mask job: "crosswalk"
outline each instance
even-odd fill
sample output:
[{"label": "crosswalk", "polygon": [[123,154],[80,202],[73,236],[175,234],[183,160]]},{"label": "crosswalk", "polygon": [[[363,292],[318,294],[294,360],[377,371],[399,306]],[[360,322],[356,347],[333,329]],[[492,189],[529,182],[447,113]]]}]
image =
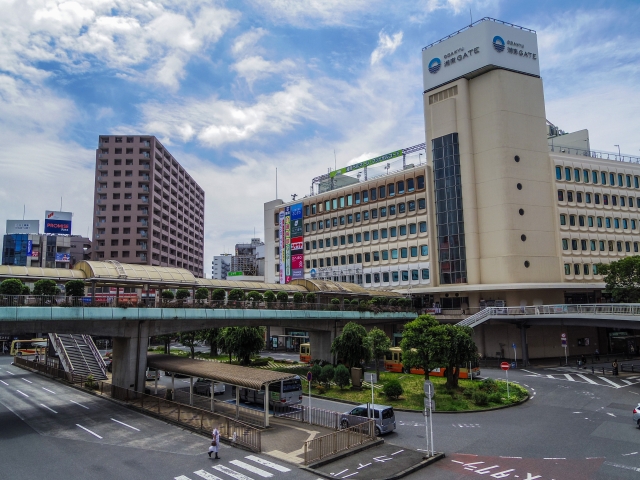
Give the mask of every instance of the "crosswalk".
[{"label": "crosswalk", "polygon": [[254,455],[248,455],[242,460],[238,459],[230,460],[226,464],[218,463],[211,467],[216,473],[203,469],[194,471],[192,476],[182,475],[173,478],[175,480],[195,480],[201,478],[207,480],[254,480],[254,477],[267,478],[281,478],[282,474],[292,471],[291,469],[279,464]]},{"label": "crosswalk", "polygon": [[550,368],[545,370],[551,370],[571,373],[559,373],[547,374],[521,369],[526,372],[526,376],[538,378],[543,378],[562,381],[582,383],[601,386],[618,389],[640,384],[640,375],[622,378],[618,376],[614,377],[608,377],[600,375],[587,373],[578,373],[571,369],[571,370],[561,367],[556,368]]}]

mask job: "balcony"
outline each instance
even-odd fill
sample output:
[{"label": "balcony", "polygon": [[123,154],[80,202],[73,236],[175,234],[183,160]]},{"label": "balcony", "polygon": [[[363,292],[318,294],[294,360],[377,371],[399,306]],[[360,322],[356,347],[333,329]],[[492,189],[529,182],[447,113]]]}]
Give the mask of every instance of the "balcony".
[{"label": "balcony", "polygon": [[151,191],[150,190],[148,186],[147,185],[143,185],[142,187],[142,191],[147,192]]},{"label": "balcony", "polygon": [[148,220],[144,219],[141,219],[139,223],[144,226],[148,226]]},{"label": "balcony", "polygon": [[141,201],[143,203],[149,203],[149,198],[147,197],[142,197],[138,200]]},{"label": "balcony", "polygon": [[147,255],[145,254],[139,254],[138,257],[140,260],[146,262],[147,260]]},{"label": "balcony", "polygon": [[141,168],[146,170],[150,169],[150,165],[146,163],[140,166]]},{"label": "balcony", "polygon": [[101,175],[97,177],[97,180],[100,181],[106,181],[107,179],[107,175]]},{"label": "balcony", "polygon": [[137,250],[146,251],[148,248],[147,243],[141,243],[136,246]]},{"label": "balcony", "polygon": [[144,147],[150,147],[150,142],[148,141],[144,141],[142,142]]},{"label": "balcony", "polygon": [[148,237],[148,232],[146,231],[140,231],[138,232],[141,237],[146,238]]},{"label": "balcony", "polygon": [[148,215],[148,209],[146,208],[141,208],[143,209],[139,209],[139,212],[143,215]]},{"label": "balcony", "polygon": [[143,157],[146,158],[150,158],[150,153],[148,152],[142,152]]},{"label": "balcony", "polygon": [[146,174],[145,174],[141,176],[141,181],[148,181],[146,182],[150,181],[150,176]]}]

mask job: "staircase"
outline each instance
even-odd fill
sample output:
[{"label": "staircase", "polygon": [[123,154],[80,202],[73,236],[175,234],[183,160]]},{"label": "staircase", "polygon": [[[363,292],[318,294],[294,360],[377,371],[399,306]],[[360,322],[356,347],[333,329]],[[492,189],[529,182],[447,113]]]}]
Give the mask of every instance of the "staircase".
[{"label": "staircase", "polygon": [[101,356],[90,335],[62,334],[50,333],[49,336],[56,352],[65,371],[78,375],[86,376],[93,375],[94,380],[103,380],[107,379],[106,370],[106,366]]},{"label": "staircase", "polygon": [[473,328],[483,323],[490,318],[493,313],[493,308],[486,308],[481,310],[475,314],[470,316],[456,324],[458,326],[465,326]]}]

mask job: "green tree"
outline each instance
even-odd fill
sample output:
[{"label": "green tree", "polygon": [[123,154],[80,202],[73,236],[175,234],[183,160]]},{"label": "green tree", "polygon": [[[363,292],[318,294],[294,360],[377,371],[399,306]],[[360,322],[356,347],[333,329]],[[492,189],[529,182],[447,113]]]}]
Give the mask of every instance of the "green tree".
[{"label": "green tree", "polygon": [[333,365],[329,364],[323,366],[320,375],[319,381],[324,384],[327,385],[332,381],[335,373]]},{"label": "green tree", "polygon": [[179,342],[190,349],[190,355],[192,359],[195,358],[195,350],[197,338],[198,331],[191,331],[189,332],[179,332],[178,335]]},{"label": "green tree", "polygon": [[39,296],[54,296],[58,293],[59,289],[58,290],[55,280],[42,279],[35,282],[33,294]]},{"label": "green tree", "polygon": [[21,280],[12,278],[4,280],[0,284],[0,295],[12,295],[14,296],[21,295],[25,285],[23,284]]},{"label": "green tree", "polygon": [[288,303],[289,299],[289,296],[287,292],[283,291],[279,291],[276,296],[278,302],[284,305],[284,304]]},{"label": "green tree", "polygon": [[302,304],[304,301],[304,295],[300,292],[295,292],[293,296],[293,302],[296,304]]},{"label": "green tree", "polygon": [[391,341],[384,331],[376,327],[375,327],[369,331],[368,336],[369,343],[371,347],[371,354],[375,361],[377,378],[380,374],[380,360],[388,353],[391,346]]},{"label": "green tree", "polygon": [[172,338],[173,340],[173,335],[169,334],[165,335],[161,335],[157,337],[157,341],[158,340],[163,343],[164,351],[165,354],[170,354],[170,345]]},{"label": "green tree", "polygon": [[259,302],[263,300],[263,295],[256,291],[251,291],[247,293],[246,298],[247,300],[251,300],[253,302]]},{"label": "green tree", "polygon": [[195,301],[196,299],[199,304],[202,304],[204,300],[207,300],[209,294],[208,289],[204,287],[201,287],[196,290],[195,295]]},{"label": "green tree", "polygon": [[174,293],[170,290],[163,290],[161,296],[164,302],[165,301],[169,301],[174,299]]},{"label": "green tree", "polygon": [[322,367],[318,364],[314,364],[311,368],[310,370],[312,375],[312,382],[320,382],[320,378],[322,373]]},{"label": "green tree", "polygon": [[334,376],[333,381],[342,389],[350,384],[350,375],[349,371],[343,364],[339,364],[334,371]]},{"label": "green tree", "polygon": [[178,289],[176,292],[176,299],[179,300],[184,300],[190,297],[190,291],[187,289]]},{"label": "green tree", "polygon": [[226,327],[221,329],[218,339],[218,346],[223,353],[227,353],[229,356],[229,363],[233,362],[232,361],[233,349],[233,341],[232,337],[233,333],[233,327]]},{"label": "green tree", "polygon": [[21,295],[30,295],[31,291],[28,285],[23,285],[21,293]]},{"label": "green tree", "polygon": [[640,256],[630,256],[608,264],[599,264],[597,268],[599,274],[604,275],[605,286],[605,293],[610,294],[615,302],[626,303],[637,303],[640,299]]},{"label": "green tree", "polygon": [[213,357],[217,355],[218,345],[219,340],[221,336],[221,328],[211,328],[198,331],[197,338],[200,340],[206,341],[210,347],[210,357]]},{"label": "green tree", "polygon": [[226,294],[225,290],[221,289],[214,289],[212,292],[211,296],[211,300],[214,301],[220,302],[225,300]]},{"label": "green tree", "polygon": [[422,368],[425,372],[425,379],[428,380],[430,370],[439,366],[435,357],[436,353],[432,339],[432,328],[438,325],[437,319],[430,315],[421,315],[414,320],[405,324],[403,331],[403,337],[400,345],[403,353],[403,366],[406,368]]},{"label": "green tree", "polygon": [[395,379],[384,382],[382,391],[388,398],[396,400],[404,393],[403,387],[399,381]]},{"label": "green tree", "polygon": [[83,297],[85,293],[85,288],[84,281],[80,280],[70,280],[65,283],[65,290],[66,296],[75,297]]},{"label": "green tree", "polygon": [[444,329],[444,335],[440,334],[433,335],[434,342],[439,341],[440,343],[436,345],[437,355],[442,365],[446,365],[447,389],[454,389],[458,387],[459,371],[460,367],[463,367],[477,358],[477,348],[472,338],[473,332],[472,328],[458,326],[450,324],[442,324],[432,330]]},{"label": "green tree", "polygon": [[229,292],[228,299],[231,301],[243,301],[245,298],[245,294],[243,290],[241,289],[233,289]]},{"label": "green tree", "polygon": [[305,298],[306,302],[307,303],[311,304],[315,304],[317,299],[316,298],[316,294],[312,292],[308,292],[310,293],[307,293]]},{"label": "green tree", "polygon": [[267,304],[268,308],[269,307],[274,303],[275,303],[277,299],[276,296],[273,291],[269,290],[268,290],[266,291],[265,291],[263,296],[264,300]]},{"label": "green tree", "polygon": [[351,367],[359,367],[363,361],[365,363],[371,359],[371,348],[368,339],[366,330],[363,326],[354,322],[350,322],[345,325],[341,334],[334,341],[331,348],[332,353],[339,359]]}]

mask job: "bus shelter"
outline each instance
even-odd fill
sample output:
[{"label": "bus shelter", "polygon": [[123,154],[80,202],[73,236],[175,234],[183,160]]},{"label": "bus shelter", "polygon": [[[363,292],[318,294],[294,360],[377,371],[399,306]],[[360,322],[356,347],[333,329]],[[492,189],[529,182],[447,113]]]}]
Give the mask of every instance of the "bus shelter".
[{"label": "bus shelter", "polygon": [[175,375],[180,374],[190,378],[190,404],[193,399],[193,378],[202,378],[211,380],[211,410],[214,411],[214,383],[222,383],[235,386],[235,397],[236,419],[238,417],[240,398],[240,388],[246,388],[258,391],[265,389],[264,402],[264,426],[269,427],[269,384],[295,379],[298,375],[292,374],[209,361],[185,358],[172,355],[158,354],[150,354],[147,358],[147,366],[156,370],[155,386],[157,390],[158,371],[171,372],[173,390],[175,393]]}]

